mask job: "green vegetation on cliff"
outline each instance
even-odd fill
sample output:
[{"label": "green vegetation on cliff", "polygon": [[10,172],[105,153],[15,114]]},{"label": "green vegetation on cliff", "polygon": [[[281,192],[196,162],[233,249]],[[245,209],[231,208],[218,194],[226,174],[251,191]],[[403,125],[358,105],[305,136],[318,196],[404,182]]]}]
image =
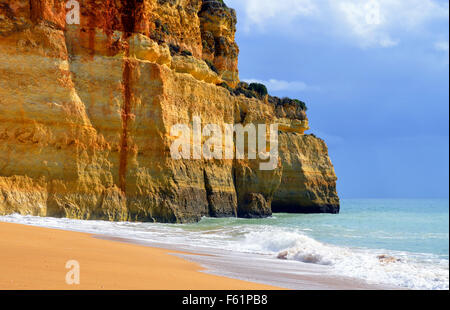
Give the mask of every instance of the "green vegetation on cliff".
[{"label": "green vegetation on cliff", "polygon": [[228,84],[224,83],[220,84],[219,86],[226,88],[231,94],[236,96],[243,95],[248,98],[256,98],[261,100],[265,100],[267,96],[267,102],[275,106],[275,108],[280,107],[290,106],[304,112],[308,110],[306,103],[298,99],[293,99],[286,97],[281,98],[274,96],[269,95],[267,88],[264,84],[258,83],[253,83],[249,84],[245,82],[240,82],[235,89],[231,88]]}]

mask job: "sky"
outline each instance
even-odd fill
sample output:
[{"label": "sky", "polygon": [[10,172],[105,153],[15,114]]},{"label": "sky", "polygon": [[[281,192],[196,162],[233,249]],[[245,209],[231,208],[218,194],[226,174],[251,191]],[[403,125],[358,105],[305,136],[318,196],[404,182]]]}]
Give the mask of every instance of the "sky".
[{"label": "sky", "polygon": [[240,47],[239,69],[241,81],[258,81],[264,83],[272,95],[301,99],[307,103],[311,131],[326,141],[338,178],[338,192],[342,198],[449,198],[449,1],[433,0],[224,0],[228,6],[236,9],[238,17],[237,43]]}]

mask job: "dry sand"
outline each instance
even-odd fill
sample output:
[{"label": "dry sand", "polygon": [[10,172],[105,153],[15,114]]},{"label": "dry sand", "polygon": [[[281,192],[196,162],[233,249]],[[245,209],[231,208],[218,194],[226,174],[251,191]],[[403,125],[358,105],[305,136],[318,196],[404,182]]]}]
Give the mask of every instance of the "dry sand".
[{"label": "dry sand", "polygon": [[[274,287],[202,273],[199,265],[169,254],[175,252],[167,250],[94,238],[90,234],[58,230],[6,223],[0,223],[0,289],[15,290],[29,289],[38,290],[54,289],[59,290],[86,289],[112,289],[125,290],[134,289],[145,290],[162,289],[181,290],[255,290],[278,289]],[[66,275],[69,270],[65,266],[68,260],[77,260],[80,265],[80,285],[66,285]]]}]

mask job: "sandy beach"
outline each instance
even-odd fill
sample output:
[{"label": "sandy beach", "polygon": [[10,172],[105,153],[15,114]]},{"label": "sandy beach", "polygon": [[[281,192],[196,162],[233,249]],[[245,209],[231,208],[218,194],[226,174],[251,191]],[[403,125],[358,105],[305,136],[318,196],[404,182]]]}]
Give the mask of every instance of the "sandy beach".
[{"label": "sandy beach", "polygon": [[[42,290],[53,289],[57,290],[108,289],[124,290],[137,289],[149,290],[154,289],[161,290],[165,289],[176,290],[256,290],[277,289],[276,287],[268,286],[199,272],[203,269],[197,264],[169,254],[177,252],[162,249],[95,238],[89,234],[28,226],[18,224],[0,223],[0,289],[15,290]],[[70,271],[66,267],[66,263],[71,260],[79,261],[80,268],[80,285],[66,285],[66,274]]]}]

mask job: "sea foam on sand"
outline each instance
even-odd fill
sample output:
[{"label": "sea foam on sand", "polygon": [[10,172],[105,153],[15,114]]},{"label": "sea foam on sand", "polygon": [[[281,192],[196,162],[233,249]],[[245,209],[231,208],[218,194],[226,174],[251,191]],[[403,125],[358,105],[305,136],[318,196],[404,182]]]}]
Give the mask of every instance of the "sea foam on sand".
[{"label": "sea foam on sand", "polygon": [[[319,268],[313,269],[321,274],[356,278],[370,284],[378,284],[393,287],[415,289],[449,289],[449,266],[448,261],[431,254],[411,253],[405,252],[344,247],[327,244],[318,241],[308,236],[301,230],[262,225],[242,225],[218,227],[212,227],[208,229],[197,230],[185,225],[167,225],[163,224],[92,221],[35,217],[31,216],[11,215],[0,217],[0,221],[91,233],[101,235],[157,244],[169,248],[198,251],[205,253],[224,250],[237,255],[242,259],[242,255],[251,255],[263,258],[265,263],[261,265],[261,272],[270,264],[281,267],[282,272],[296,274],[296,267],[291,264],[284,266],[282,261],[303,263],[297,269],[305,272],[305,263]],[[214,265],[221,274],[233,276],[233,273],[223,269],[228,264],[215,264],[209,260],[203,263]],[[266,282],[280,285],[280,282],[272,281],[268,278]],[[230,261],[233,255],[226,255]],[[230,270],[237,267],[229,265]],[[267,257],[273,262],[268,264]],[[241,265],[241,271],[246,267]]]}]

